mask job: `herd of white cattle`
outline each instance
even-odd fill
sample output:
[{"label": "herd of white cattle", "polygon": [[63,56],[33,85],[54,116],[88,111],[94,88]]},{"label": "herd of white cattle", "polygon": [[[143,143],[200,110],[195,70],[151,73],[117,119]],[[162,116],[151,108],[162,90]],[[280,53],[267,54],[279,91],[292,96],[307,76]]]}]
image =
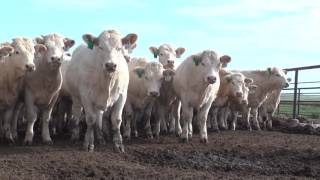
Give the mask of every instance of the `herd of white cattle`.
[{"label": "herd of white cattle", "polygon": [[[182,142],[186,142],[192,137],[194,124],[198,125],[201,143],[208,143],[207,129],[219,130],[236,129],[238,115],[246,125],[248,130],[252,130],[251,126],[258,131],[262,125],[265,129],[272,128],[272,122],[271,118],[279,102],[281,90],[289,85],[289,81],[284,70],[274,67],[258,70],[242,71],[226,69],[227,64],[231,62],[231,57],[227,55],[219,57],[214,50],[206,50],[189,56],[176,68],[176,60],[185,52],[185,48],[175,48],[168,44],[148,48],[158,61],[150,61],[145,58],[130,58],[130,54],[136,46],[137,34],[130,34],[123,36],[115,30],[106,30],[96,37],[86,33],[82,37],[85,43],[76,48],[71,57],[67,52],[76,42],[59,34],[50,34],[32,39],[26,38],[14,38],[11,43],[6,42],[0,45],[0,130],[2,138],[12,143],[18,138],[17,127],[20,121],[26,122],[24,144],[30,145],[33,141],[35,121],[41,120],[41,135],[43,143],[52,143],[50,133],[59,134],[65,125],[70,124],[71,141],[78,141],[80,136],[80,122],[85,119],[86,127],[83,145],[87,151],[94,151],[94,139],[102,139],[104,133],[111,133],[115,149],[120,152],[124,151],[122,136],[128,139],[144,132],[147,138],[159,137],[160,131],[174,133],[179,136]],[[142,127],[136,124],[143,124]]]}]

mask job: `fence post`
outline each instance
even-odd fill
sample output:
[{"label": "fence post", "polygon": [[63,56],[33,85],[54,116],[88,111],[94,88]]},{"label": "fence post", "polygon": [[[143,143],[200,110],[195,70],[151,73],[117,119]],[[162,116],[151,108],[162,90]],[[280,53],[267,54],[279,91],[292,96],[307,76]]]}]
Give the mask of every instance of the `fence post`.
[{"label": "fence post", "polygon": [[294,96],[293,111],[293,116],[292,114],[293,119],[296,119],[297,117],[296,109],[297,107],[296,108],[297,102],[297,94],[298,78],[298,71],[296,68],[295,72],[295,76],[294,87]]},{"label": "fence post", "polygon": [[300,92],[301,90],[302,89],[298,88],[298,94],[297,107],[297,114],[299,117],[300,113],[300,94],[301,96]]}]

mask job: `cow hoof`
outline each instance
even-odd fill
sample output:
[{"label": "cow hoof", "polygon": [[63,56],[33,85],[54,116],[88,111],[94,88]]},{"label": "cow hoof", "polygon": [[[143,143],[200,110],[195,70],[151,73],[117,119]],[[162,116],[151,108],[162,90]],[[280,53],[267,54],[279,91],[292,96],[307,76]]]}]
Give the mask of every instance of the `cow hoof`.
[{"label": "cow hoof", "polygon": [[181,143],[188,143],[188,138],[180,138]]},{"label": "cow hoof", "polygon": [[159,134],[154,134],[154,138],[157,140],[159,140],[159,136],[160,138]]},{"label": "cow hoof", "polygon": [[52,140],[45,140],[44,139],[43,144],[48,145],[53,145],[53,144]]},{"label": "cow hoof", "polygon": [[27,146],[31,146],[33,144],[32,141],[26,140],[23,142],[23,145]]},{"label": "cow hoof", "polygon": [[99,138],[98,140],[97,138],[97,143],[100,145],[106,145],[106,143],[104,139],[103,138]]},{"label": "cow hoof", "polygon": [[200,140],[200,144],[201,143],[207,144],[208,143],[208,139],[206,138],[201,138]]},{"label": "cow hoof", "polygon": [[124,145],[122,144],[115,144],[114,147],[114,151],[117,153],[125,153],[124,149]]},{"label": "cow hoof", "polygon": [[138,136],[138,132],[136,131],[133,132],[133,137],[137,138]]},{"label": "cow hoof", "polygon": [[153,139],[153,137],[152,133],[147,133],[147,139]]}]

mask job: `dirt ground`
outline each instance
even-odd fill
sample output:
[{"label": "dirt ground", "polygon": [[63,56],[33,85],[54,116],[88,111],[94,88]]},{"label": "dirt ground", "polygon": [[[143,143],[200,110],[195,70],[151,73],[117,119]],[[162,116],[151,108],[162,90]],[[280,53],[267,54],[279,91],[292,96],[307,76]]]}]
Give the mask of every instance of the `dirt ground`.
[{"label": "dirt ground", "polygon": [[161,137],[160,140],[149,140],[141,138],[135,139],[125,143],[126,147],[126,154],[120,154],[114,153],[111,144],[96,147],[96,151],[92,153],[85,152],[81,149],[81,145],[71,145],[66,139],[55,140],[54,145],[49,146],[38,143],[32,146],[0,146],[0,180],[13,179],[128,179],[320,179],[320,136],[274,132],[225,131],[218,133],[209,133],[209,143],[205,145],[199,143],[199,138],[196,134],[188,144],[180,144],[175,136],[169,136]]}]

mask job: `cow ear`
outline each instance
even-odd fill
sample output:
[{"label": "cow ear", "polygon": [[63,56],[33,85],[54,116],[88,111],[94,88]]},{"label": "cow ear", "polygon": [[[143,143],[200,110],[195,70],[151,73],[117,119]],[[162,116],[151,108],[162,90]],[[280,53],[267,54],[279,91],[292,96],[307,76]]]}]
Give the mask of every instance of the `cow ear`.
[{"label": "cow ear", "polygon": [[221,65],[222,68],[227,67],[227,64],[231,61],[231,57],[227,55],[222,56],[220,58],[220,62],[222,66]]},{"label": "cow ear", "polygon": [[253,83],[253,79],[249,78],[245,78],[244,82],[247,84],[249,84]]},{"label": "cow ear", "polygon": [[232,79],[231,75],[227,75],[223,78],[229,83],[233,80]]},{"label": "cow ear", "polygon": [[271,76],[272,72],[272,69],[273,68],[269,67],[268,66],[267,71]]},{"label": "cow ear", "polygon": [[63,40],[65,45],[65,51],[69,50],[75,43],[75,41],[71,39],[67,38],[63,38],[65,39]]},{"label": "cow ear", "polygon": [[90,34],[84,34],[82,37],[85,42],[86,42],[87,46],[89,49],[93,49],[93,47],[99,45],[99,39],[94,36]]},{"label": "cow ear", "polygon": [[47,47],[45,45],[41,44],[36,44],[34,47],[36,52],[39,53],[41,53],[47,51]]},{"label": "cow ear", "polygon": [[185,48],[181,47],[180,47],[175,50],[176,54],[176,57],[179,58],[180,58],[183,53],[185,52]]},{"label": "cow ear", "polygon": [[195,65],[196,66],[197,66],[201,63],[202,59],[202,56],[200,55],[192,55],[192,59]]},{"label": "cow ear", "polygon": [[157,57],[159,53],[159,52],[158,48],[157,48],[153,46],[149,47],[150,52],[154,55],[154,58],[158,58]]},{"label": "cow ear", "polygon": [[10,46],[5,46],[1,47],[0,51],[0,55],[3,57],[7,57],[8,56],[14,52],[14,48]]},{"label": "cow ear", "polygon": [[145,70],[143,68],[137,67],[139,68],[135,68],[134,71],[136,75],[140,78],[142,78],[143,74],[144,76]]},{"label": "cow ear", "polygon": [[255,93],[258,86],[254,85],[251,85],[247,88],[249,88],[249,94],[254,94]]},{"label": "cow ear", "polygon": [[122,43],[123,45],[128,44],[134,44],[137,40],[137,36],[138,38],[137,34],[131,33],[129,34],[123,38],[122,39]]},{"label": "cow ear", "polygon": [[35,40],[37,44],[44,44],[45,42],[44,43],[44,38],[42,37],[36,37]]}]

